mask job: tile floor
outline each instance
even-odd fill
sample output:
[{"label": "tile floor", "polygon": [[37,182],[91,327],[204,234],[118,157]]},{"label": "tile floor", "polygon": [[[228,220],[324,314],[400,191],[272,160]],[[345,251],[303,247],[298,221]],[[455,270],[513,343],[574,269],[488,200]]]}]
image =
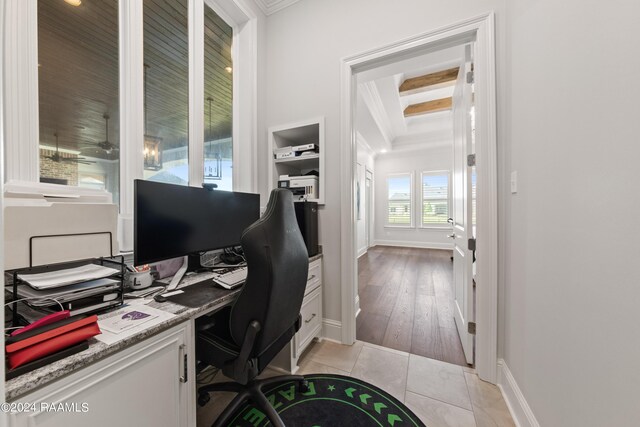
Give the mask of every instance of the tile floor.
[{"label": "tile floor", "polygon": [[[472,369],[459,366],[359,341],[352,346],[346,346],[324,340],[312,344],[299,361],[299,374],[324,373],[332,373],[357,377],[386,390],[403,402],[423,420],[427,427],[498,427],[515,426],[506,405],[498,388],[479,379]],[[216,393],[209,404],[202,408],[198,408],[198,427],[209,425],[234,396],[230,393]],[[281,374],[274,370],[266,369],[261,376],[272,376]],[[219,372],[213,381],[218,382],[227,379]]]}]

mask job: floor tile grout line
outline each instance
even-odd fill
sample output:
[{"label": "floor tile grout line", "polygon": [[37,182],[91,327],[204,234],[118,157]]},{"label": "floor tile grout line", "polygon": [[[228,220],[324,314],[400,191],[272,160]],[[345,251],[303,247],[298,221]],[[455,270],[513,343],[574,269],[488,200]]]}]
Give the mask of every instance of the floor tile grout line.
[{"label": "floor tile grout line", "polygon": [[[463,407],[453,403],[449,402],[430,396],[428,396],[413,390],[411,390],[407,388],[405,392],[405,396],[406,396],[406,392],[410,392],[417,395],[421,397],[427,398],[456,408],[465,410],[466,411],[474,413],[474,410]],[[473,408],[473,404],[471,404],[472,409]],[[475,415],[474,418],[475,420]]]},{"label": "floor tile grout line", "polygon": [[467,390],[467,395],[468,393],[470,403],[472,408],[472,412],[474,417],[474,422],[476,423],[476,427],[478,425],[478,421],[476,416],[476,412],[474,403],[471,397],[471,393],[469,388],[469,384],[467,380],[467,378],[463,370],[463,376]]}]

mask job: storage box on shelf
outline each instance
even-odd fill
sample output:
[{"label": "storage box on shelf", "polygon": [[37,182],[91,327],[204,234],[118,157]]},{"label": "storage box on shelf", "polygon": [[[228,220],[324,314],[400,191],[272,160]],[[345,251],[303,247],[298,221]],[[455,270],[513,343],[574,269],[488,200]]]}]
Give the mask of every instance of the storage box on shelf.
[{"label": "storage box on shelf", "polygon": [[[278,181],[288,181],[279,179],[284,176],[293,177],[294,184],[300,191],[296,198],[302,200],[316,201],[320,204],[324,204],[324,196],[325,192],[324,179],[325,168],[324,159],[324,116],[303,121],[269,128],[269,190],[278,187]],[[288,186],[286,183],[280,186]],[[302,195],[306,191],[307,196]]]}]

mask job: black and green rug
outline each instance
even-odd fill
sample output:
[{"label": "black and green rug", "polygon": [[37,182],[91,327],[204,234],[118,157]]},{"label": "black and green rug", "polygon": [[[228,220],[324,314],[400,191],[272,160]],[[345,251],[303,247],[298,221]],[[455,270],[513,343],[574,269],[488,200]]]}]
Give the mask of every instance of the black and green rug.
[{"label": "black and green rug", "polygon": [[[299,393],[296,382],[286,382],[274,385],[264,390],[265,394],[287,427],[324,427],[347,426],[383,426],[387,427],[424,426],[417,416],[404,405],[385,391],[358,379],[338,375],[320,374],[304,375],[310,385],[307,393]],[[259,427],[271,425],[263,412],[250,404],[245,404],[232,417],[229,426],[236,427]]]}]

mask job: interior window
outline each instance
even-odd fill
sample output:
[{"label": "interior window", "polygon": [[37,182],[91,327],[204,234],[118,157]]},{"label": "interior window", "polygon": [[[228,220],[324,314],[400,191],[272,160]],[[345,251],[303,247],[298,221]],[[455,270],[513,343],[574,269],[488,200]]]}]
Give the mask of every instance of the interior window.
[{"label": "interior window", "polygon": [[39,112],[39,173],[41,182],[101,189],[111,192],[115,203],[119,203],[119,51],[118,0],[80,2],[49,0],[38,0],[38,66]]},{"label": "interior window", "polygon": [[189,138],[188,131],[189,74],[188,41],[188,7],[187,0],[144,0],[144,134],[144,179],[168,183],[187,185],[189,180],[188,149]]},{"label": "interior window", "polygon": [[232,191],[233,187],[232,177],[233,155],[232,115],[233,81],[232,77],[233,69],[231,51],[233,32],[231,27],[214,11],[205,4],[204,23],[205,54],[204,58],[205,100],[204,110],[205,114],[204,121],[204,179],[206,183],[213,183],[218,185],[218,189]]}]

